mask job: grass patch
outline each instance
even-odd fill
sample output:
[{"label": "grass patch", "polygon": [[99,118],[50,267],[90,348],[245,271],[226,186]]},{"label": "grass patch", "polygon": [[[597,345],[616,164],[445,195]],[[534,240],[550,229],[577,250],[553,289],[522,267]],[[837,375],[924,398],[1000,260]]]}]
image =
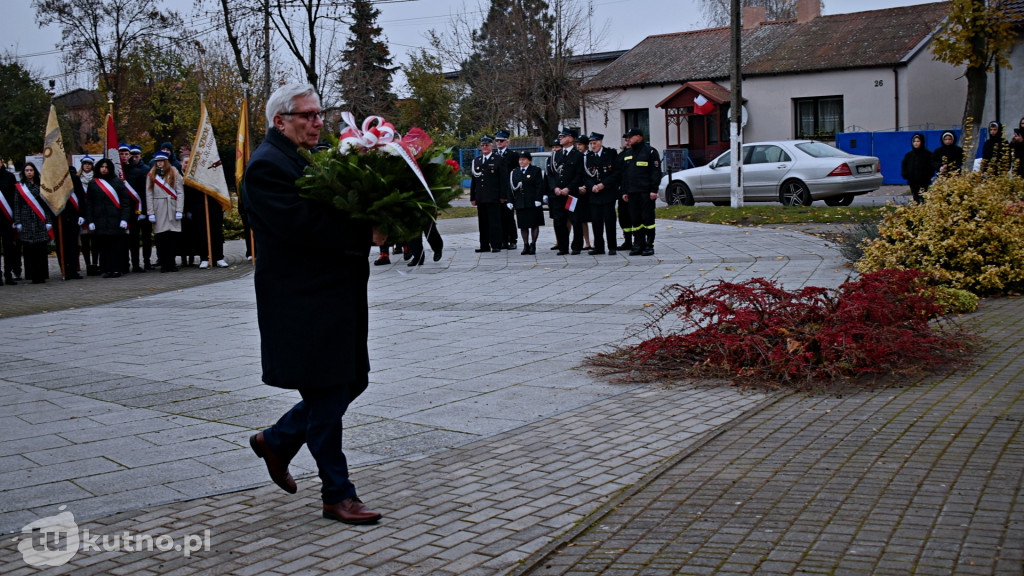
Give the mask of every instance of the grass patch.
[{"label": "grass patch", "polygon": [[452,206],[447,209],[440,212],[437,219],[451,219],[456,218],[477,217],[477,208],[472,206]]},{"label": "grass patch", "polygon": [[656,208],[656,218],[705,223],[748,226],[813,223],[844,223],[877,221],[888,208],[884,206],[860,206],[838,207],[819,206],[797,207],[771,206],[748,206],[737,210],[730,207],[702,206],[686,206],[676,205]]}]

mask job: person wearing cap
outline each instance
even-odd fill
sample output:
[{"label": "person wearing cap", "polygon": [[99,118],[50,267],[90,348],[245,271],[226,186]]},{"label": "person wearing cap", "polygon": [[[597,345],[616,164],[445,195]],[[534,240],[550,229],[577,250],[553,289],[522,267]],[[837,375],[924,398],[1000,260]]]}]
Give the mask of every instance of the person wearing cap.
[{"label": "person wearing cap", "polygon": [[[125,183],[133,202],[133,214],[129,221],[125,269],[135,273],[146,272],[140,260],[140,245],[141,231],[143,224],[149,224],[146,217],[145,194],[145,171],[140,174],[138,170],[133,170],[131,162],[130,146],[122,141],[119,146],[119,155]],[[138,202],[135,201],[135,195],[138,195]],[[131,194],[132,190],[136,194]]]},{"label": "person wearing cap", "polygon": [[615,205],[620,196],[614,172],[617,156],[616,152],[603,146],[603,134],[593,132],[588,136],[590,151],[584,156],[585,180],[589,198],[591,218],[594,228],[594,247],[588,254],[593,255],[604,254],[607,239],[607,254],[616,255],[616,226]]},{"label": "person wearing cap", "polygon": [[543,199],[546,190],[544,174],[539,167],[532,165],[532,154],[527,150],[518,155],[518,166],[510,171],[510,179],[511,199],[515,209],[519,228],[524,244],[524,248],[520,255],[536,255],[536,242],[539,236],[540,227],[544,225],[543,210]]},{"label": "person wearing cap", "polygon": [[104,278],[117,278],[122,276],[128,224],[132,209],[133,200],[115,171],[115,166],[111,160],[104,158],[96,163],[96,176],[88,187],[87,215],[86,220],[89,231],[94,234],[94,239],[99,255],[99,264]]},{"label": "person wearing cap", "polygon": [[140,195],[142,201],[141,210],[143,217],[139,222],[138,233],[141,241],[142,259],[141,265],[145,271],[156,269],[152,263],[153,245],[154,241],[153,234],[153,226],[147,217],[148,213],[147,198],[145,192],[148,174],[152,167],[145,163],[142,158],[141,148],[134,144],[129,146],[130,150],[130,156],[128,166],[126,170],[126,178]]},{"label": "person wearing cap", "polygon": [[[630,219],[628,202],[626,202],[620,194],[617,198],[617,211],[619,226],[623,232],[624,240],[622,244],[618,246],[618,250],[632,251],[633,245],[633,232],[632,223]],[[616,176],[616,184],[622,186],[619,180],[621,176],[621,163],[623,156],[623,152],[629,148],[629,136],[625,132],[622,136],[622,144],[617,151],[617,161],[620,165],[616,167],[618,173]]]},{"label": "person wearing cap", "polygon": [[161,150],[154,155],[153,165],[147,173],[145,180],[145,193],[147,201],[147,221],[154,228],[157,256],[162,273],[178,271],[175,262],[177,241],[180,236],[185,201],[183,181],[181,174],[171,166],[167,154]]},{"label": "person wearing cap", "polygon": [[471,166],[472,176],[470,194],[471,205],[478,207],[478,219],[480,246],[475,252],[500,252],[505,243],[502,225],[502,207],[508,200],[508,170],[503,160],[493,152],[493,139],[485,134],[480,140],[480,155],[473,159]]},{"label": "person wearing cap", "polygon": [[964,156],[964,152],[962,148],[956,145],[956,136],[954,132],[946,130],[942,133],[941,138],[942,145],[934,150],[932,154],[932,164],[936,172],[939,177],[949,176],[963,168]]},{"label": "person wearing cap", "polygon": [[158,150],[165,152],[168,157],[170,164],[181,173],[184,174],[183,168],[181,163],[175,155],[172,142],[163,142]]},{"label": "person wearing cap", "polygon": [[[495,135],[495,145],[494,154],[501,158],[504,162],[506,167],[510,172],[518,167],[518,153],[508,147],[509,143],[509,133],[504,130],[498,130]],[[508,208],[506,204],[502,204],[502,213],[503,248],[514,250],[517,248],[517,242],[518,238],[516,222],[513,214],[513,210]]]},{"label": "person wearing cap", "polygon": [[984,173],[988,171],[994,172],[1005,171],[1009,169],[1008,163],[1009,159],[1009,143],[1002,137],[1003,127],[999,122],[989,122],[987,138],[982,148],[982,158],[980,171]]},{"label": "person wearing cap", "polygon": [[72,193],[58,217],[61,225],[61,231],[59,240],[61,244],[61,257],[63,261],[63,272],[65,280],[73,280],[82,279],[80,259],[80,237],[82,226],[84,222],[85,204],[84,206],[85,194],[81,181],[74,166],[69,166],[69,175],[72,185]]},{"label": "person wearing cap", "polygon": [[[87,276],[97,276],[101,274],[99,263],[99,253],[98,244],[95,240],[95,235],[85,227],[80,234],[81,254],[85,264]],[[87,154],[79,162],[80,166],[79,175],[84,193],[81,199],[83,203],[82,210],[84,215],[89,199],[89,186],[95,177],[94,166],[95,160]]]},{"label": "person wearing cap", "polygon": [[[589,190],[585,186],[586,173],[584,171],[584,184],[579,189],[579,197],[576,214],[582,234],[584,243],[582,249],[590,252],[592,248],[590,234],[590,229],[591,215]],[[575,142],[576,147],[582,155],[584,166],[586,163],[586,157],[589,153],[589,138],[584,135],[580,135]]]},{"label": "person wearing cap", "polygon": [[[568,253],[567,248],[571,248],[571,254],[577,255],[582,252],[583,243],[580,219],[577,215],[581,187],[584,181],[583,156],[575,146],[576,132],[567,128],[561,131],[559,136],[562,149],[551,158],[557,164],[558,174],[552,186],[553,197],[551,201],[552,205],[558,204],[565,209],[556,211],[553,205],[552,212],[555,232],[559,248],[557,255],[564,255]],[[577,198],[577,210],[570,210],[569,198]],[[572,226],[573,236],[570,246],[568,225]]]},{"label": "person wearing cap", "polygon": [[[549,215],[554,223],[556,211],[564,210],[564,205],[557,207],[555,202],[551,202],[549,195],[553,196],[553,190],[554,184],[558,176],[558,170],[560,167],[555,162],[556,155],[562,148],[560,139],[556,137],[552,142],[550,146],[551,155],[546,165],[545,174],[545,195],[542,201],[548,205]],[[556,243],[549,249],[558,251],[559,247],[556,233]]]},{"label": "person wearing cap", "polygon": [[659,153],[644,141],[644,134],[638,127],[627,131],[629,146],[622,154],[622,168],[619,180],[623,200],[629,204],[630,218],[633,223],[633,246],[629,255],[650,256],[654,254],[655,227],[655,203],[661,178],[661,165]]}]

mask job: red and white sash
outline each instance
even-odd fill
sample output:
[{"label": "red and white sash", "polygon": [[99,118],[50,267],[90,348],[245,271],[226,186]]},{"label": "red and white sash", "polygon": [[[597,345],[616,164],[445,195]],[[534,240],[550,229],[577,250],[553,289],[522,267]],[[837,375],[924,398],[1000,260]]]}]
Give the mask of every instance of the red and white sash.
[{"label": "red and white sash", "polygon": [[13,211],[10,205],[5,198],[1,192],[0,194],[0,208],[3,212],[7,218],[9,220],[13,221]]},{"label": "red and white sash", "polygon": [[117,208],[121,207],[117,193],[109,183],[100,178],[95,178],[94,181],[114,204]]},{"label": "red and white sash", "polygon": [[[48,222],[42,206],[36,198],[20,183],[16,183],[15,185],[19,194],[32,210],[44,225]],[[53,234],[51,230],[46,232],[51,240],[53,239]]]},{"label": "red and white sash", "polygon": [[80,211],[79,200],[78,202],[77,196],[73,190],[67,199],[74,207],[76,211]]},{"label": "red and white sash", "polygon": [[141,199],[139,195],[127,180],[121,180],[132,197],[133,197],[136,211],[140,210],[141,204]]},{"label": "red and white sash", "polygon": [[177,200],[178,196],[172,187],[171,187],[159,176],[155,176],[154,181],[157,186],[169,195],[172,199]]}]

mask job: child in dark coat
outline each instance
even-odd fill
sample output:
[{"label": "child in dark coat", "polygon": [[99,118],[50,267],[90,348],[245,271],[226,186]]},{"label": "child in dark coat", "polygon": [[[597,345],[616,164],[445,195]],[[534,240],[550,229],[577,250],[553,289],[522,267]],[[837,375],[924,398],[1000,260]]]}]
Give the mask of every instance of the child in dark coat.
[{"label": "child in dark coat", "polygon": [[911,190],[914,199],[918,204],[924,201],[922,193],[926,191],[934,175],[934,168],[932,164],[932,153],[925,146],[925,139],[923,133],[915,133],[912,137],[912,148],[905,156],[902,162],[901,175],[907,182]]}]

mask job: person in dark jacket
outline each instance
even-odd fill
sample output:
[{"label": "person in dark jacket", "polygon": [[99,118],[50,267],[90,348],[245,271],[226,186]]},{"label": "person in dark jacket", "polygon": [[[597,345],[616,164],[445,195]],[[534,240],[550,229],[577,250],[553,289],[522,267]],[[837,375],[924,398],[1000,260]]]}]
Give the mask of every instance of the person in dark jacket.
[{"label": "person in dark jacket", "polygon": [[617,159],[616,151],[603,146],[603,134],[593,132],[588,136],[590,148],[589,153],[584,157],[585,179],[589,197],[591,217],[594,229],[594,243],[589,255],[605,254],[605,238],[607,238],[607,250],[610,255],[616,255],[616,222],[615,205],[620,196],[613,172]]},{"label": "person in dark jacket", "polygon": [[481,154],[473,159],[471,166],[472,178],[470,192],[471,205],[477,207],[480,245],[476,252],[500,252],[505,244],[502,223],[502,206],[508,201],[508,170],[503,160],[493,152],[493,139],[486,135],[481,138],[479,143]]},{"label": "person in dark jacket", "polygon": [[137,239],[131,240],[137,244],[141,243],[141,262],[139,258],[138,248],[134,245],[130,251],[133,263],[142,267],[142,272],[156,269],[151,261],[153,250],[153,228],[147,217],[148,211],[146,192],[147,177],[151,167],[142,160],[141,149],[138,145],[129,145],[129,159],[125,165],[125,177],[139,195],[141,200],[140,217],[134,231],[133,236],[137,235]]},{"label": "person in dark jacket", "polygon": [[629,255],[654,256],[655,224],[655,205],[661,178],[660,156],[656,150],[644,142],[644,134],[640,129],[634,128],[627,132],[629,139],[629,147],[622,154],[621,174],[615,177],[620,186],[623,199],[629,204],[630,218],[633,224],[633,248]]},{"label": "person in dark jacket", "polygon": [[539,236],[540,227],[544,225],[543,208],[543,198],[546,192],[546,188],[544,174],[540,168],[532,165],[532,154],[528,151],[523,151],[518,158],[518,167],[511,170],[510,179],[511,200],[515,210],[515,215],[524,245],[521,255],[536,255],[536,242]]},{"label": "person in dark jacket", "polygon": [[14,197],[17,192],[15,188],[16,180],[14,174],[9,171],[4,161],[0,158],[0,199],[0,249],[2,256],[3,275],[0,284],[16,285],[21,275],[21,247],[17,240],[17,236],[13,226],[13,207]]},{"label": "person in dark jacket", "polygon": [[1024,118],[1020,118],[1018,129],[1015,129],[1009,144],[1012,154],[1013,166],[1016,174],[1021,177],[1024,177]]},{"label": "person in dark jacket", "polygon": [[[558,255],[566,255],[569,247],[573,255],[581,254],[583,244],[582,223],[575,213],[579,206],[580,189],[583,185],[583,156],[575,146],[576,132],[567,128],[561,131],[559,137],[563,148],[552,156],[551,161],[556,163],[558,173],[552,185],[552,195],[550,199],[551,203],[560,203],[564,210],[557,212],[552,210],[555,232],[559,248]],[[566,221],[571,225],[573,232],[572,242],[570,246],[568,225]],[[576,208],[571,209],[570,198],[577,199]]]},{"label": "person in dark jacket", "polygon": [[[509,141],[509,133],[503,129],[496,132],[494,140],[495,144],[494,154],[502,159],[505,164],[506,169],[510,172],[519,166],[518,161],[519,156],[517,152],[508,147]],[[502,221],[503,249],[511,250],[515,250],[517,246],[518,235],[513,210],[508,208],[506,203],[501,207]]]},{"label": "person in dark jacket", "polygon": [[17,194],[14,199],[14,227],[19,236],[23,252],[25,279],[35,284],[44,283],[49,276],[48,259],[48,249],[54,219],[49,207],[42,197],[40,190],[40,175],[34,164],[29,161],[22,169],[20,183],[16,185]]},{"label": "person in dark jacket", "polygon": [[1003,126],[997,122],[991,122],[988,127],[988,136],[982,148],[982,155],[981,172],[985,172],[989,171],[996,172],[1004,171],[1009,168],[1006,164],[1009,160],[1009,144],[1002,136]]},{"label": "person in dark jacket", "polygon": [[912,137],[912,148],[903,158],[901,169],[901,175],[908,182],[914,200],[918,203],[922,203],[924,199],[921,193],[926,192],[934,175],[934,170],[932,164],[932,153],[925,146],[925,138],[923,133],[915,133]]},{"label": "person in dark jacket", "polygon": [[962,148],[956,145],[956,135],[951,131],[944,131],[941,136],[942,145],[932,152],[932,164],[934,171],[940,177],[949,176],[963,168],[964,158],[964,152]]},{"label": "person in dark jacket", "polygon": [[83,216],[86,206],[82,203],[85,196],[83,186],[74,167],[68,167],[73,189],[59,217],[60,225],[61,255],[63,262],[64,279],[69,280],[83,279],[80,273],[80,251],[79,242],[81,227],[85,221]]},{"label": "person in dark jacket", "polygon": [[94,242],[99,250],[100,266],[103,278],[119,278],[123,272],[125,246],[128,230],[128,220],[133,209],[133,200],[116,174],[114,165],[111,160],[105,158],[96,163],[95,170],[96,174],[88,188],[87,216],[88,230],[93,233]]},{"label": "person in dark jacket", "polygon": [[362,503],[351,480],[342,447],[343,417],[348,407],[368,386],[368,258],[371,244],[383,245],[386,239],[368,224],[354,220],[345,212],[301,197],[295,183],[308,163],[297,151],[299,147],[310,149],[318,142],[323,125],[321,106],[313,86],[289,83],[277,89],[266,102],[267,126],[266,138],[252,154],[247,166],[244,199],[254,236],[254,278],[264,383],[275,387],[298,390],[302,400],[270,427],[250,437],[250,444],[258,457],[263,458],[274,483],[293,494],[298,489],[287,465],[305,443],[317,464],[322,484],[323,516],[349,524],[375,524],[382,516]]}]

